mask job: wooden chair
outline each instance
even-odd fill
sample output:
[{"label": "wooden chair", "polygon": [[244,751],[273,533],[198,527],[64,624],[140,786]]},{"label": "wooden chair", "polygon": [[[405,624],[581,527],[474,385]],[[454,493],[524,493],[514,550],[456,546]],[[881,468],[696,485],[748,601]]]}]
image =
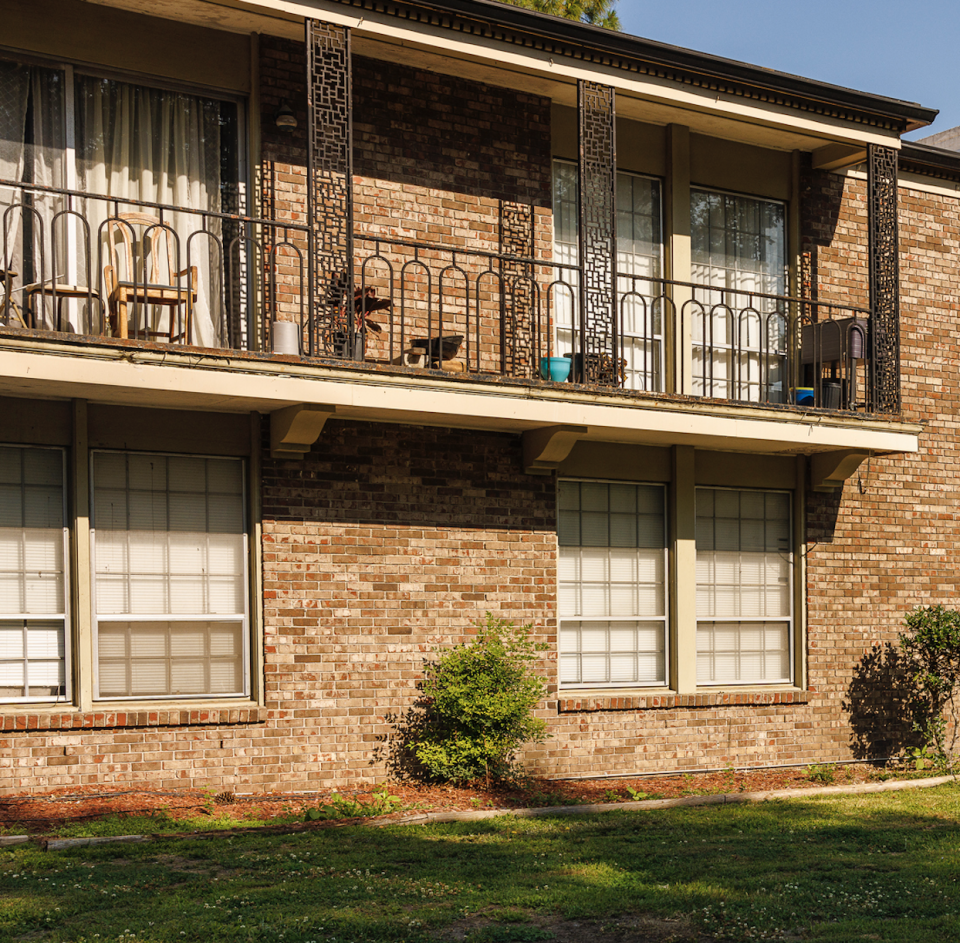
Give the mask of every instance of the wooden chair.
[{"label": "wooden chair", "polygon": [[[178,341],[191,342],[193,308],[197,301],[198,271],[195,265],[177,272],[172,230],[157,217],[143,213],[126,213],[109,220],[107,226],[108,247],[112,264],[104,268],[110,323],[113,335],[126,339],[130,334],[127,310],[128,305],[152,305],[169,308],[169,331],[156,331],[145,328],[141,333],[151,337],[166,337],[171,343]],[[183,330],[176,334],[179,308],[185,305]],[[135,231],[139,227],[139,259],[135,251]],[[178,279],[185,279],[184,283],[171,284]],[[137,271],[141,278],[132,279]],[[120,280],[121,272],[128,280]]]}]

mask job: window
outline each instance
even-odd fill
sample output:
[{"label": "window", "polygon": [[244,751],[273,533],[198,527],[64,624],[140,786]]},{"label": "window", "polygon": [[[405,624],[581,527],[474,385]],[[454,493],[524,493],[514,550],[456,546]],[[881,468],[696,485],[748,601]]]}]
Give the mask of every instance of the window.
[{"label": "window", "polygon": [[701,684],[789,682],[792,675],[791,659],[793,591],[792,580],[791,505],[789,493],[701,488],[697,489],[696,545],[697,549],[697,681]]},{"label": "window", "polygon": [[[660,283],[654,280],[661,276],[662,254],[661,200],[659,180],[618,171],[616,205],[618,322],[617,331],[621,347],[620,356],[626,361],[624,385],[629,389],[659,391],[663,390],[663,316]],[[554,248],[556,262],[576,266],[578,258],[578,188],[576,164],[554,160]],[[575,315],[579,305],[575,297],[579,283],[575,273],[567,269],[558,269],[554,277],[571,285],[554,288],[558,352],[562,354],[574,351]]]},{"label": "window", "polygon": [[59,700],[67,695],[66,664],[67,630],[66,549],[64,473],[63,450],[0,446],[0,700]]},{"label": "window", "polygon": [[[18,288],[41,283],[92,287],[97,292],[104,272],[96,268],[112,264],[106,218],[135,211],[158,217],[159,211],[126,203],[123,199],[180,206],[193,211],[240,213],[240,110],[236,102],[92,75],[70,65],[46,66],[0,60],[0,178],[117,197],[119,202],[90,199],[67,201],[63,195],[0,187],[6,255],[3,267],[18,272]],[[174,235],[175,272],[190,265],[198,267],[198,299],[192,311],[194,341],[205,347],[224,346],[223,272],[233,230],[214,217],[168,212],[162,218]],[[37,327],[98,334],[101,312],[87,310],[88,301],[67,300],[64,325],[48,297],[40,306]],[[153,306],[146,329],[154,332],[168,330],[169,307]]]},{"label": "window", "polygon": [[93,527],[91,532],[97,677],[97,698],[234,696],[249,693],[247,539],[244,524],[243,462],[231,459],[110,452],[93,453]]},{"label": "window", "polygon": [[785,209],[782,203],[695,189],[691,191],[691,229],[692,281],[718,290],[697,292],[698,305],[692,307],[694,395],[760,402],[785,402],[787,314],[782,303],[772,299],[752,297],[751,292],[784,296],[786,289]]},{"label": "window", "polygon": [[560,680],[562,684],[664,684],[666,680],[666,559],[664,492],[663,486],[563,480],[559,482],[559,550]]}]

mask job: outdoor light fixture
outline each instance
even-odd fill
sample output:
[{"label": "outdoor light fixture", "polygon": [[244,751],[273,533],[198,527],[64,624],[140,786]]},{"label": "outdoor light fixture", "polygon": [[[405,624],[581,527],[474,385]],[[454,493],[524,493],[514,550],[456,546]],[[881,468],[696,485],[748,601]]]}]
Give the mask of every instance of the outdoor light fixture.
[{"label": "outdoor light fixture", "polygon": [[298,126],[298,121],[288,101],[283,100],[276,114],[275,121],[277,128],[286,132],[293,132]]}]

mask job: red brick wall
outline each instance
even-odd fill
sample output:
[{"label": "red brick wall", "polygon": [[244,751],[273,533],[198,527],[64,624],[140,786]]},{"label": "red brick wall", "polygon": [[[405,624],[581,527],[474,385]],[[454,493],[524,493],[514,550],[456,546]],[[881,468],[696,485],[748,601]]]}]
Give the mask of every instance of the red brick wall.
[{"label": "red brick wall", "polygon": [[[960,240],[960,204],[956,198],[901,188],[899,194],[901,292],[901,371],[904,421],[923,423],[919,454],[871,458],[846,485],[842,495],[808,495],[807,576],[810,684],[819,697],[813,712],[826,751],[836,756],[869,752],[882,756],[903,746],[902,692],[897,683],[895,646],[904,615],[915,606],[939,602],[954,606],[960,581],[960,494],[960,453],[956,436],[960,345],[957,338],[958,278],[954,262]],[[810,178],[816,194],[812,207],[827,208],[823,195],[830,194],[832,204],[820,218],[808,219],[808,233],[818,227],[826,234],[835,220],[835,240],[817,246],[822,293],[838,284],[861,302],[866,293],[867,254],[854,245],[866,246],[866,180],[824,173]]]},{"label": "red brick wall", "polygon": [[[370,318],[386,330],[367,335],[366,358],[378,362],[398,361],[413,339],[441,333],[460,334],[468,339],[459,360],[477,370],[532,376],[549,327],[544,309],[537,318],[529,281],[512,282],[512,277],[546,279],[549,270],[511,264],[504,266],[475,252],[510,254],[548,260],[552,251],[550,102],[540,97],[364,57],[354,57],[354,230],[362,235],[442,246],[444,251],[419,250],[358,237],[354,277],[394,300],[393,310]],[[306,115],[302,108],[305,69],[302,44],[265,37],[261,42],[262,208],[265,217],[306,222]],[[298,318],[296,254],[281,249],[280,282],[281,318]],[[276,130],[275,115],[284,99],[293,105],[300,125],[293,134]],[[508,290],[502,328],[498,286],[502,284]],[[376,254],[382,258],[363,267],[363,261]],[[505,364],[501,350],[501,335],[507,348]]]},{"label": "red brick wall", "polygon": [[[539,635],[556,646],[554,481],[522,473],[519,439],[508,435],[330,421],[310,456],[302,461],[264,462],[262,495],[266,707],[237,715],[214,712],[13,716],[0,737],[0,790],[149,779],[152,784],[248,788],[311,788],[384,777],[386,768],[378,753],[391,729],[389,717],[411,703],[423,661],[435,647],[464,638],[484,611],[536,625]],[[531,767],[554,776],[823,761],[889,753],[902,743],[891,649],[905,612],[928,601],[955,604],[959,581],[960,513],[956,404],[960,391],[956,257],[960,242],[960,204],[956,198],[901,189],[902,361],[904,420],[924,423],[919,454],[873,458],[838,494],[809,494],[806,506],[808,690],[790,698],[773,696],[612,697],[591,702],[551,695],[543,710],[553,737],[526,757]],[[805,179],[803,233],[818,297],[842,297],[857,305],[867,301],[866,185],[860,178],[808,173]],[[475,198],[473,223],[494,225],[504,193],[439,195],[443,162],[435,154],[430,185],[413,183],[399,152],[395,180],[358,176],[364,223],[389,229],[408,219],[418,234],[457,212]],[[278,99],[302,71],[288,44],[263,41],[264,115],[272,115],[266,88]],[[298,139],[271,142],[265,132],[263,165],[278,169],[277,190],[290,195],[286,212],[297,212]],[[367,131],[360,129],[366,171],[380,159]]]}]

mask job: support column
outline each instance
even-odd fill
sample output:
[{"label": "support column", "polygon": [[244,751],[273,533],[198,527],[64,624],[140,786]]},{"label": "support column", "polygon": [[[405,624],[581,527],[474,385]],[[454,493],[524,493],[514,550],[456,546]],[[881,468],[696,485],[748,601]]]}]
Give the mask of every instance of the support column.
[{"label": "support column", "polygon": [[672,557],[671,602],[671,660],[670,685],[677,693],[688,694],[695,693],[697,684],[696,669],[697,634],[696,591],[696,502],[695,449],[691,446],[674,446],[672,450],[673,473],[672,477],[671,526],[673,552]]},{"label": "support column", "polygon": [[615,89],[581,79],[578,84],[579,146],[579,257],[581,270],[580,289],[579,350],[583,355],[583,381],[596,385],[619,386],[619,344],[616,313],[616,191]]},{"label": "support column", "polygon": [[310,352],[362,360],[362,339],[356,335],[353,300],[352,100],[350,28],[306,20],[308,145],[307,203],[310,232],[309,264],[310,272]]},{"label": "support column", "polygon": [[72,498],[75,522],[73,530],[72,565],[75,590],[72,611],[72,650],[75,655],[72,665],[74,701],[80,711],[90,711],[93,706],[94,646],[92,619],[90,532],[90,477],[87,408],[87,400],[75,399],[73,403],[72,453],[71,458]]},{"label": "support column", "polygon": [[868,190],[871,330],[870,335],[870,380],[869,399],[874,412],[899,414],[901,406],[900,381],[898,216],[897,197],[898,158],[896,150],[871,144],[868,149]]},{"label": "support column", "polygon": [[[690,142],[689,127],[670,124],[667,128],[667,157],[666,228],[667,236],[666,277],[673,281],[690,282],[692,275],[691,247]],[[672,307],[666,306],[664,313],[668,333],[670,376],[667,389],[676,393],[692,394],[693,386],[691,290],[687,287],[673,285],[665,292],[672,301]]]}]

